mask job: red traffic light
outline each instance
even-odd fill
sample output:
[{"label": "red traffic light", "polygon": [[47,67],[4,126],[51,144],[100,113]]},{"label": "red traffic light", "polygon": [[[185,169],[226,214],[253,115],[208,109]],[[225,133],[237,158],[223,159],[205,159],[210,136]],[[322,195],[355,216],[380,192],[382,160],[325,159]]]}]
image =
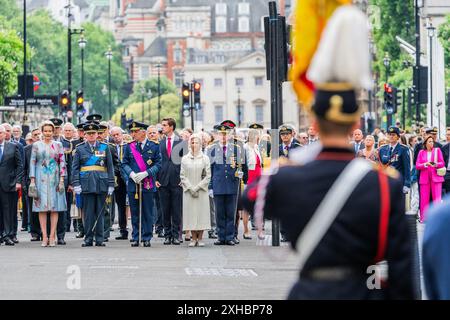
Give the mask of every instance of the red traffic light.
[{"label": "red traffic light", "polygon": [[394,92],[393,91],[392,86],[386,83],[385,82],[384,87],[385,92],[390,93]]}]

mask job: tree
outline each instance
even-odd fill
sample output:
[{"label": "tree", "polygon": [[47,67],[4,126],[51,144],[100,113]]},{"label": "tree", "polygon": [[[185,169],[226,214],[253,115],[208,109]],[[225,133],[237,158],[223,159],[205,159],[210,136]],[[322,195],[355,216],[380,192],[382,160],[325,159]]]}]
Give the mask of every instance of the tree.
[{"label": "tree", "polygon": [[[180,110],[181,102],[179,96],[173,93],[169,93],[161,96],[161,119],[168,117],[174,118],[179,124],[180,116]],[[117,109],[112,119],[117,125],[120,125],[121,114],[125,111],[127,118],[132,118],[137,121],[142,121],[142,102],[140,101],[138,102],[133,102],[128,105],[125,105]],[[158,109],[157,111],[158,103],[158,98],[156,97],[149,100],[147,99],[144,100],[144,108],[145,114],[144,123],[151,124],[155,124],[157,121]]]},{"label": "tree", "polygon": [[438,32],[438,36],[444,49],[445,61],[446,83],[446,87],[450,87],[450,41],[449,43],[450,35],[450,15],[446,15],[446,22],[442,24],[439,28]]},{"label": "tree", "polygon": [[[133,90],[130,96],[124,101],[123,105],[126,106],[134,102],[140,102],[142,98],[142,87],[145,93],[145,98],[150,90],[153,97],[157,96],[158,92],[158,81],[157,77],[155,77],[150,79],[144,80],[137,83],[133,86]],[[160,94],[162,95],[171,93],[176,94],[177,92],[177,88],[170,80],[163,76],[160,76]]]}]

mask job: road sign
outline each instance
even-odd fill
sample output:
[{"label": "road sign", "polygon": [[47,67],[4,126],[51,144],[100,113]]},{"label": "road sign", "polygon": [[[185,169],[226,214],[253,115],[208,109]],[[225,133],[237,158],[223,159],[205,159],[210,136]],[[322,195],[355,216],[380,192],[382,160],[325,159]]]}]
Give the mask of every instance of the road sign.
[{"label": "road sign", "polygon": [[35,92],[39,89],[39,87],[41,84],[40,79],[35,75],[33,75],[33,88]]},{"label": "road sign", "polygon": [[[27,99],[27,105],[30,106],[49,106],[58,105],[58,97],[56,96],[35,96],[35,97]],[[24,99],[20,96],[9,96],[11,97],[6,97],[4,98],[4,102],[5,106],[16,107],[22,107],[24,104]]]},{"label": "road sign", "polygon": [[15,107],[5,106],[0,106],[0,111],[15,111],[16,108]]}]

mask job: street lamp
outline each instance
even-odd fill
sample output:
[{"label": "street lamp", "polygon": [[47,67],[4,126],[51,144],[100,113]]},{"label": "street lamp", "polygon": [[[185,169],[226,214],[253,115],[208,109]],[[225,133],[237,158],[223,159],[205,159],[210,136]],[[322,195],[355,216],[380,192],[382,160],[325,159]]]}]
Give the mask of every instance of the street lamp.
[{"label": "street lamp", "polygon": [[108,50],[105,54],[106,57],[108,61],[108,76],[109,94],[109,117],[111,120],[112,115],[111,98],[111,61],[113,57],[113,52],[112,54],[111,45],[110,47],[109,45]]},{"label": "street lamp", "polygon": [[387,84],[389,75],[390,67],[390,60],[391,62],[388,52],[385,52],[385,56],[383,60],[383,63],[386,69],[386,81],[385,81]]},{"label": "street lamp", "polygon": [[433,126],[433,50],[432,52],[433,44],[433,39],[435,35],[436,28],[434,27],[433,26],[431,22],[427,28],[429,39],[429,45],[430,43],[429,52],[429,59],[430,57],[429,68],[430,88],[430,110],[431,122],[431,126]]},{"label": "street lamp", "polygon": [[152,92],[150,88],[149,89],[147,93],[147,97],[149,101],[149,124],[151,124],[151,101],[150,101],[152,97]]},{"label": "street lamp", "polygon": [[140,88],[141,95],[142,107],[142,122],[144,122],[145,115],[144,102],[145,88],[146,87],[142,86]]},{"label": "street lamp", "polygon": [[159,63],[157,64],[158,74],[158,107],[158,123],[160,123],[160,114],[161,110],[160,95],[161,95],[160,88],[160,73],[161,63]]},{"label": "street lamp", "polygon": [[81,88],[83,91],[84,87],[84,50],[86,46],[87,42],[88,41],[84,38],[84,34],[82,33],[79,40],[78,41],[79,46],[81,50]]},{"label": "street lamp", "polygon": [[239,86],[237,91],[238,95],[238,103],[237,107],[238,115],[238,127],[241,127],[241,101],[240,99],[241,89]]}]

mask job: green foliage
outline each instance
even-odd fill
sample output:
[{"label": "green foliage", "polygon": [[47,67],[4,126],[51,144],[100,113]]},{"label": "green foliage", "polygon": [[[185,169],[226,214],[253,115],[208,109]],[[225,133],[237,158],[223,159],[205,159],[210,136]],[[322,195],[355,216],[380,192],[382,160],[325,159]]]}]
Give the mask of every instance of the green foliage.
[{"label": "green foliage", "polygon": [[[158,92],[158,79],[159,78],[155,77],[150,79],[144,80],[137,83],[133,86],[133,90],[130,96],[123,102],[123,106],[127,106],[135,102],[140,102],[143,94],[142,91],[143,88],[145,98],[148,98],[148,93],[150,89],[153,97],[157,96]],[[177,93],[177,89],[173,83],[170,80],[163,76],[160,76],[160,91],[161,95],[172,93],[175,94]]]},{"label": "green foliage", "polygon": [[444,49],[445,59],[446,84],[447,87],[450,87],[450,40],[449,42],[450,36],[450,15],[446,15],[446,22],[442,24],[439,28],[438,32],[438,36]]},{"label": "green foliage", "polygon": [[401,50],[395,36],[400,36],[401,38],[414,45],[414,34],[415,30],[414,25],[414,9],[412,0],[372,0],[371,4],[378,6],[380,10],[380,28],[375,28],[373,32],[376,49],[376,60],[374,66],[375,72],[379,73],[382,79],[386,79],[386,68],[383,63],[386,51],[391,59],[390,65],[389,76],[388,81],[392,81],[391,77],[396,78],[396,73],[405,69],[403,62],[407,57]]},{"label": "green foliage", "polygon": [[[120,125],[121,114],[124,110],[128,118],[132,118],[138,121],[142,121],[142,106],[144,106],[145,117],[143,122],[149,124],[156,124],[158,116],[158,98],[156,97],[149,100],[148,99],[144,100],[144,104],[142,104],[142,101],[137,102],[133,102],[123,107],[118,108],[112,119],[117,125]],[[161,119],[168,117],[174,118],[179,124],[180,114],[180,106],[181,104],[180,97],[174,93],[168,93],[161,96]]]}]

